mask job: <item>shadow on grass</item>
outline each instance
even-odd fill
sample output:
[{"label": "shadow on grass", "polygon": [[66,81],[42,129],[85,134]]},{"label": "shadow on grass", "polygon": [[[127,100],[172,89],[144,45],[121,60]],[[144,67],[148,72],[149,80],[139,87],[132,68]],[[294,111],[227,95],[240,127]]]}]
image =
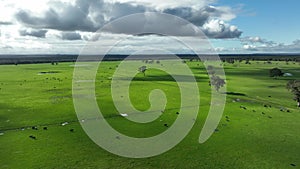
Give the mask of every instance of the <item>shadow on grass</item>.
[{"label": "shadow on grass", "polygon": [[246,94],[242,93],[229,92],[225,92],[224,94],[238,96],[248,96]]},{"label": "shadow on grass", "polygon": [[[146,75],[145,77],[143,76],[137,76],[132,79],[132,81],[160,81],[181,82],[193,82],[193,78],[194,79],[198,82],[199,81],[203,81],[208,79],[208,78],[197,76],[178,75],[172,75],[178,79],[176,81],[172,76],[168,75],[156,75],[158,76],[150,75]],[[127,78],[118,78],[115,80],[130,80]]]}]

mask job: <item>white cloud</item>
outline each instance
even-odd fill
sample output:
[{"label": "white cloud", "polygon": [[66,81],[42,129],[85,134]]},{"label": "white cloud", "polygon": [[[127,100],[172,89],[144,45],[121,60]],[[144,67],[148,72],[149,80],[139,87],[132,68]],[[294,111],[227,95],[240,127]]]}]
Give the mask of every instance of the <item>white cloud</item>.
[{"label": "white cloud", "polygon": [[242,47],[246,50],[256,50],[256,46],[254,45],[245,45]]},{"label": "white cloud", "polygon": [[241,41],[242,42],[246,44],[250,43],[253,44],[261,44],[263,46],[270,47],[275,45],[277,44],[273,41],[267,40],[262,38],[258,36],[251,37],[247,36],[249,37],[244,37],[240,39]]},{"label": "white cloud", "polygon": [[230,25],[221,20],[215,19],[213,19],[203,25],[203,30],[208,37],[220,39],[231,38],[235,38],[239,37],[242,33],[236,26]]}]

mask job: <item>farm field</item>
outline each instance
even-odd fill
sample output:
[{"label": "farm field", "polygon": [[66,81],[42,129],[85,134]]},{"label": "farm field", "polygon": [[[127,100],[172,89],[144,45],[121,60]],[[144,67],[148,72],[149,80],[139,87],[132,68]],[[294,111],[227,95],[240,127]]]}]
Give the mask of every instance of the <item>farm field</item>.
[{"label": "farm field", "polygon": [[[78,121],[73,105],[72,92],[72,82],[74,63],[60,63],[56,65],[47,64],[5,65],[0,65],[0,168],[89,168],[154,168],[257,168],[300,168],[300,110],[293,99],[293,94],[286,89],[286,85],[289,80],[300,79],[300,72],[299,63],[276,61],[269,63],[262,61],[251,61],[251,65],[244,62],[234,64],[224,63],[224,69],[226,74],[227,96],[225,111],[217,129],[210,139],[203,144],[199,144],[198,139],[208,113],[211,95],[208,75],[202,63],[197,61],[187,61],[186,63],[193,72],[199,88],[200,96],[200,110],[194,126],[185,139],[171,150],[158,156],[141,159],[130,159],[111,154],[98,146],[86,135]],[[134,137],[147,137],[154,136],[168,129],[164,124],[172,125],[178,115],[180,107],[180,92],[177,84],[171,76],[159,70],[152,69],[146,70],[146,76],[140,73],[132,81],[130,87],[130,98],[134,106],[140,110],[146,110],[150,106],[148,101],[149,93],[155,89],[160,89],[165,92],[168,101],[163,115],[151,123],[143,124],[133,123],[118,115],[110,94],[111,86],[111,78],[120,62],[116,61],[109,61],[101,63],[96,79],[96,95],[98,104],[105,118],[113,128],[124,134]],[[276,79],[269,77],[269,70],[276,67],[294,76],[288,77],[280,77]],[[28,137],[33,135],[36,139]]]}]

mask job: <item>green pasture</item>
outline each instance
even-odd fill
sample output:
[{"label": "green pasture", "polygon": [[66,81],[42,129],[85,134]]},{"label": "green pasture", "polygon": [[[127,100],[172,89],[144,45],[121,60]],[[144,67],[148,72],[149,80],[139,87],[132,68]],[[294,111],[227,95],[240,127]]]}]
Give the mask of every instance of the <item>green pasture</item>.
[{"label": "green pasture", "polygon": [[[203,144],[199,144],[198,139],[209,109],[211,95],[208,76],[202,63],[197,61],[186,61],[193,73],[198,84],[200,95],[200,107],[198,117],[192,129],[185,139],[174,148],[158,156],[140,159],[132,159],[117,156],[106,151],[94,143],[85,133],[79,123],[74,109],[72,95],[72,82],[74,63],[59,63],[58,65],[44,64],[12,65],[0,65],[0,169],[29,168],[59,168],[98,168],[103,169],[114,168],[138,168],[143,169],[166,168],[212,168],[223,169],[246,168],[271,169],[300,168],[300,110],[293,99],[293,95],[285,87],[288,81],[294,79],[300,79],[300,68],[299,63],[274,61],[270,64],[262,61],[251,61],[250,65],[244,62],[231,64],[224,63],[224,68],[226,75],[227,93],[226,107],[218,127],[210,139]],[[113,128],[124,134],[134,137],[147,137],[154,136],[168,129],[165,124],[171,126],[178,116],[177,112],[180,110],[180,93],[177,83],[171,76],[160,70],[150,69],[146,71],[146,77],[140,72],[132,81],[130,87],[130,99],[137,110],[147,110],[150,106],[148,98],[151,91],[155,89],[161,89],[166,94],[168,102],[162,116],[152,122],[145,124],[134,123],[120,116],[114,105],[111,95],[111,78],[120,62],[115,61],[101,63],[95,82],[97,102],[105,118]],[[269,77],[269,70],[277,66],[285,72],[292,73],[293,77],[280,77],[276,79]],[[36,139],[29,138],[34,135]],[[62,125],[65,121],[69,124]],[[37,130],[31,128],[37,126]],[[47,126],[47,130],[42,129]]]}]

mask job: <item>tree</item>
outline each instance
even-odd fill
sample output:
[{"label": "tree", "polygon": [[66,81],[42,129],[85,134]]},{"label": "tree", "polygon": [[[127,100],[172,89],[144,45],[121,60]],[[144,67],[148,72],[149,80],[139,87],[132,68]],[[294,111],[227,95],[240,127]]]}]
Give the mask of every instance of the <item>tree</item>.
[{"label": "tree", "polygon": [[214,67],[210,65],[208,66],[207,67],[207,73],[210,75],[214,75],[215,73]]},{"label": "tree", "polygon": [[251,64],[250,60],[248,58],[245,63],[246,64]]},{"label": "tree", "polygon": [[232,64],[236,63],[235,62],[234,59],[226,59],[227,63]]},{"label": "tree", "polygon": [[209,85],[211,85],[215,87],[216,91],[220,91],[218,90],[226,84],[224,79],[223,79],[218,76],[214,75],[211,77],[211,81],[210,79]]},{"label": "tree", "polygon": [[270,77],[276,77],[274,78],[281,76],[283,76],[284,73],[278,68],[274,68],[270,70]]},{"label": "tree", "polygon": [[145,66],[141,66],[143,67],[139,67],[138,70],[140,72],[144,74],[145,77],[145,72],[147,69],[147,67]]},{"label": "tree", "polygon": [[292,80],[288,82],[286,88],[287,86],[287,89],[293,93],[295,95],[294,100],[298,101],[297,102],[297,106],[300,107],[300,80]]}]

